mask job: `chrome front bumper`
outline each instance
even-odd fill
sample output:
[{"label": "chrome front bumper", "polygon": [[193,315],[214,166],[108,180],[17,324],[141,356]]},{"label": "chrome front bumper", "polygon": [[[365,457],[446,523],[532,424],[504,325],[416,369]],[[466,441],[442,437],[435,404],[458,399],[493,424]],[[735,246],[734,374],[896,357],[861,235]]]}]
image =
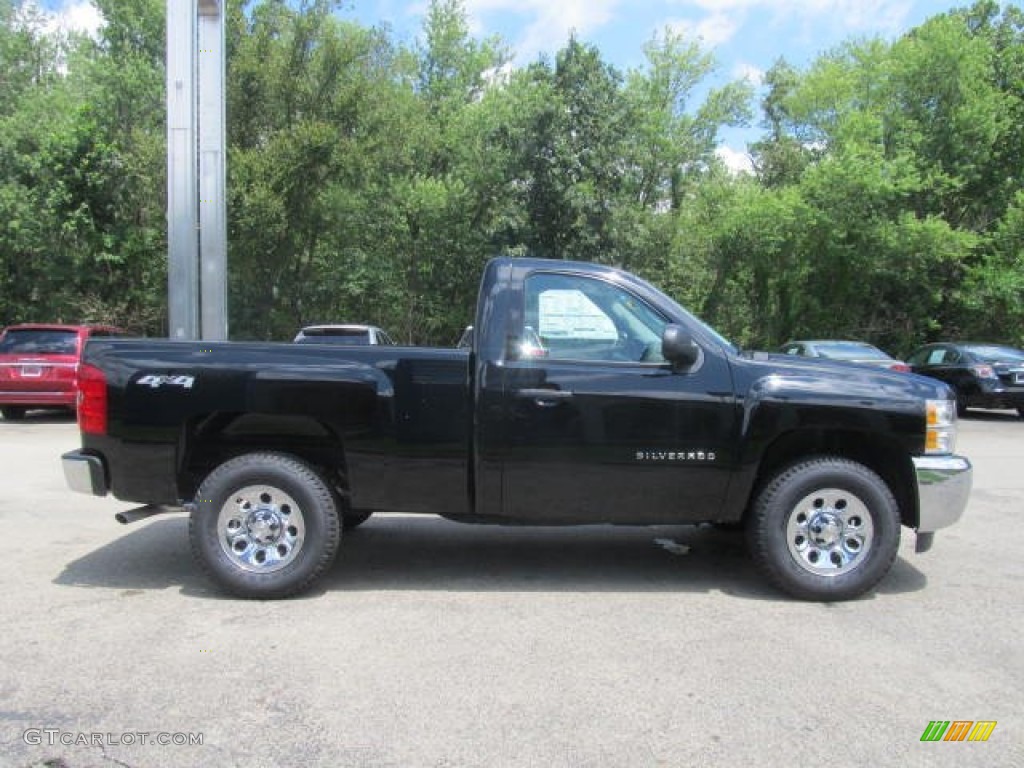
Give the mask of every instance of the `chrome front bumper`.
[{"label": "chrome front bumper", "polygon": [[105,471],[102,461],[99,457],[82,453],[78,451],[72,451],[62,455],[61,459],[66,482],[73,491],[100,496],[107,496],[108,490]]},{"label": "chrome front bumper", "polygon": [[952,525],[958,521],[965,510],[972,485],[973,470],[969,460],[960,456],[942,456],[938,457],[917,457],[913,459],[916,476],[919,506],[917,551],[922,552],[930,548],[935,531]]}]

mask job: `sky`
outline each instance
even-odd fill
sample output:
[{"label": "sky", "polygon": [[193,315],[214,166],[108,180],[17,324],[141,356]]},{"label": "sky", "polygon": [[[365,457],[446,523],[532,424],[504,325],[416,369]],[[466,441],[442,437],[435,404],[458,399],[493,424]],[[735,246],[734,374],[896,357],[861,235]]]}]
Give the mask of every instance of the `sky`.
[{"label": "sky", "polygon": [[[572,31],[580,41],[598,46],[605,60],[624,72],[644,65],[643,45],[667,26],[699,39],[714,54],[719,67],[709,85],[719,85],[734,79],[747,78],[757,87],[764,72],[780,57],[800,69],[820,54],[851,38],[880,37],[891,41],[931,16],[971,4],[973,0],[464,0],[473,36],[500,36],[515,53],[514,64],[525,65],[544,53],[551,57],[564,45]],[[397,39],[411,44],[420,32],[428,0],[344,0],[340,15],[370,26],[388,25]],[[94,32],[102,19],[89,0],[36,0],[53,15],[53,24]],[[756,124],[746,129],[728,129],[721,134],[720,156],[733,168],[746,167],[745,147],[762,133]]]}]

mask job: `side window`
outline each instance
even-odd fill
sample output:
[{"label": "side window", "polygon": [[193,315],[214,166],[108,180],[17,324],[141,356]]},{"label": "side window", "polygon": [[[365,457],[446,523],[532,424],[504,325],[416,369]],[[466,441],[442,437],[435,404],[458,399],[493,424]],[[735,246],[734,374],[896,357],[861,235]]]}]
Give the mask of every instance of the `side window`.
[{"label": "side window", "polygon": [[906,359],[907,364],[913,366],[922,366],[928,364],[929,354],[929,350],[919,350]]},{"label": "side window", "polygon": [[927,365],[941,365],[945,362],[946,350],[942,348],[931,350],[928,356]]},{"label": "side window", "polygon": [[801,349],[799,345],[791,345],[785,348],[784,353],[788,355],[798,355],[801,353]]},{"label": "side window", "polygon": [[527,278],[526,285],[524,330],[519,354],[524,357],[546,357],[551,359],[646,363],[662,363],[661,338],[667,319],[643,301],[619,286],[589,277],[548,273],[537,273]]}]

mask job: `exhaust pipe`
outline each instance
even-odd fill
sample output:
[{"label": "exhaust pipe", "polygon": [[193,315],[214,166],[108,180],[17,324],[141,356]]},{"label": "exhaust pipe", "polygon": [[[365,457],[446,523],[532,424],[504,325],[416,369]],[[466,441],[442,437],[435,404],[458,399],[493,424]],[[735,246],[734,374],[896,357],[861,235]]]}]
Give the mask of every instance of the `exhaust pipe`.
[{"label": "exhaust pipe", "polygon": [[181,508],[164,505],[148,505],[116,513],[114,516],[116,521],[121,524],[125,525],[139,521],[157,515],[166,513],[182,511]]}]

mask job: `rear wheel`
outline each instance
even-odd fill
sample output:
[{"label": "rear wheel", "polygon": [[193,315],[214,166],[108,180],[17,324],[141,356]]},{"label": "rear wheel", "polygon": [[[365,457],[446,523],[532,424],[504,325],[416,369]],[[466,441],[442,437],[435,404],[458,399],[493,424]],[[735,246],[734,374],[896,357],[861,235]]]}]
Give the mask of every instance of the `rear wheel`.
[{"label": "rear wheel", "polygon": [[294,456],[274,453],[251,453],[234,458],[217,467],[200,485],[189,527],[192,551],[199,564],[212,579],[229,592],[245,598],[279,598],[294,595],[309,587],[333,563],[340,540],[339,515],[335,497],[327,483],[313,468]]},{"label": "rear wheel", "polygon": [[795,597],[808,600],[835,601],[858,597],[873,588],[887,573],[895,560],[900,540],[900,517],[897,503],[887,485],[876,473],[859,463],[839,458],[816,458],[797,463],[778,473],[764,488],[755,502],[748,528],[749,541],[754,558],[761,570],[774,584]]},{"label": "rear wheel", "polygon": [[1020,418],[1024,419],[1024,406],[1019,406],[1017,409],[1018,414]]},{"label": "rear wheel", "polygon": [[5,420],[10,421],[17,421],[23,419],[28,408],[21,406],[3,406],[0,410]]}]

